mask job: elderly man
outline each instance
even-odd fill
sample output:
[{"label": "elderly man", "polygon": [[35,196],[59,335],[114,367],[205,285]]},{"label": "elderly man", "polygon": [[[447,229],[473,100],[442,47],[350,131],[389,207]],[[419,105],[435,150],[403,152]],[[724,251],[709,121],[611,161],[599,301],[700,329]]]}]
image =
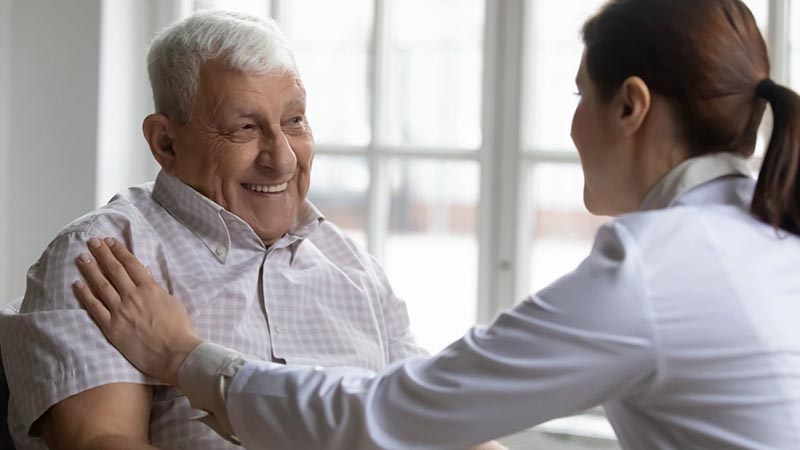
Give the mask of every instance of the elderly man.
[{"label": "elderly man", "polygon": [[182,393],[143,375],[111,347],[76,301],[70,284],[79,276],[75,260],[89,258],[85,247],[98,245],[97,236],[113,236],[125,244],[145,263],[162,286],[184,302],[202,337],[270,361],[322,365],[355,365],[377,370],[389,363],[421,353],[410,332],[405,306],[393,293],[381,268],[306,201],[313,156],[313,139],[305,113],[306,96],[292,54],[274,23],[240,14],[202,11],[168,28],[155,39],[147,59],[157,112],[144,119],[143,131],[152,152],[162,168],[155,182],[131,188],[117,195],[109,204],[74,221],[60,232],[29,271],[27,288],[20,312],[6,310],[0,319],[0,339],[12,394],[9,421],[18,448],[25,449],[115,449],[160,448],[222,449],[234,447],[199,420]]}]

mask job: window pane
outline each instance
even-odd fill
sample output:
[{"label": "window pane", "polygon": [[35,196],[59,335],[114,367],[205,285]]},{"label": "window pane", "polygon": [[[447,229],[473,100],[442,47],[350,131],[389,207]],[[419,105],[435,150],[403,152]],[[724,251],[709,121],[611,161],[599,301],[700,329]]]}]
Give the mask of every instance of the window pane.
[{"label": "window pane", "polygon": [[439,350],[462,335],[476,321],[477,301],[477,244],[476,229],[479,175],[478,164],[471,162],[402,160],[391,160],[389,169],[391,192],[390,233],[386,245],[386,270],[398,295],[407,302],[412,326],[421,345],[432,352]]},{"label": "window pane", "polygon": [[366,146],[371,138],[368,93],[368,52],[372,26],[373,4],[372,0],[340,0],[335,2],[324,0],[293,0],[284,2],[285,12],[281,25],[286,33],[296,57],[307,93],[307,112],[317,144],[353,145]]},{"label": "window pane", "polygon": [[[522,132],[523,146],[527,149],[544,150],[575,151],[570,136],[571,119],[578,100],[573,94],[575,90],[574,79],[578,69],[583,49],[580,30],[584,22],[604,4],[607,0],[562,0],[557,2],[548,0],[532,0],[528,5],[525,58],[526,58],[524,84],[526,93],[523,97],[524,124]],[[763,33],[766,32],[768,21],[768,0],[746,0]],[[759,148],[764,148],[760,142]]]},{"label": "window pane", "polygon": [[790,10],[789,37],[790,77],[790,83],[792,88],[796,90],[800,90],[800,3],[796,2],[792,2],[789,6]]},{"label": "window pane", "polygon": [[[744,2],[752,12],[754,17],[765,40],[767,39],[767,32],[769,20],[769,0],[744,0]],[[772,116],[770,108],[767,108],[758,134],[755,153],[756,156],[763,156],[771,131],[771,124]],[[790,7],[793,5],[790,2]],[[791,32],[794,33],[793,28]],[[791,46],[791,40],[789,45]]]},{"label": "window pane", "polygon": [[387,61],[388,67],[388,97],[386,101],[386,121],[382,124],[382,144],[477,149],[481,141],[480,123],[483,50],[484,2],[480,0],[388,0],[386,5],[388,9],[387,33],[389,38]]},{"label": "window pane", "polygon": [[525,63],[524,87],[526,92],[523,96],[524,125],[522,131],[523,144],[526,149],[575,151],[570,136],[571,119],[577,103],[575,79],[583,50],[580,30],[585,20],[598,10],[605,0],[534,0],[527,4]]},{"label": "window pane", "polygon": [[314,161],[309,199],[325,216],[363,247],[366,247],[367,201],[367,189],[369,182],[369,173],[366,158],[323,155],[317,155]]},{"label": "window pane", "polygon": [[587,212],[583,203],[583,175],[579,164],[537,164],[528,171],[530,195],[532,202],[529,220],[532,241],[530,257],[530,292],[536,292],[577,267],[580,262],[588,256],[597,228],[609,218],[594,216]]},{"label": "window pane", "polygon": [[270,8],[271,4],[270,0],[194,0],[195,10],[214,8],[212,9],[222,9],[247,13],[253,15],[261,17],[266,17],[270,16]]}]

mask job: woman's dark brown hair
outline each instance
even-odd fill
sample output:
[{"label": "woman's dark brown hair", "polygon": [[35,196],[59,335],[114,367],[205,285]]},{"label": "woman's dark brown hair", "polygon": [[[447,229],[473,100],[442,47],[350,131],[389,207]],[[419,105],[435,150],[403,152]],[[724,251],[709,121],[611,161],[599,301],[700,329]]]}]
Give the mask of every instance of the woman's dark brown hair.
[{"label": "woman's dark brown hair", "polygon": [[685,137],[695,156],[717,152],[731,152],[749,156],[753,153],[759,127],[767,101],[773,110],[773,131],[758,179],[751,208],[754,214],[768,223],[800,235],[800,98],[794,91],[769,81],[769,63],[766,46],[751,12],[740,0],[612,0],[583,26],[586,69],[605,101],[611,99],[626,78],[639,76],[652,91],[668,99],[680,117]]}]

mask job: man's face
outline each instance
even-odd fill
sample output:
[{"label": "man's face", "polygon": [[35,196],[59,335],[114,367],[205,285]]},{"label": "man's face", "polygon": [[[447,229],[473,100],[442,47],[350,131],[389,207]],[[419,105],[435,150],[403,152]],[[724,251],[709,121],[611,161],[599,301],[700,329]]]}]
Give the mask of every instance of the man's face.
[{"label": "man's face", "polygon": [[173,175],[248,223],[266,245],[270,245],[295,226],[309,188],[311,167],[314,153],[313,138],[305,116],[305,91],[297,75],[283,73],[257,76],[228,68],[219,63],[211,62],[202,67],[189,123],[173,128],[173,148],[175,156]]}]

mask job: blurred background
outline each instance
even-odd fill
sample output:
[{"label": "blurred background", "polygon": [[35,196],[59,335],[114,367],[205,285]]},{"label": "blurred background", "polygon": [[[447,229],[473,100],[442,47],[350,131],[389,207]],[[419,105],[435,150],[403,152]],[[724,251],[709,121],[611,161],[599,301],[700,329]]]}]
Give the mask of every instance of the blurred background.
[{"label": "blurred background", "polygon": [[[508,307],[575,267],[587,254],[597,227],[607,219],[587,214],[582,203],[582,174],[569,131],[576,100],[574,80],[582,52],[579,28],[603,0],[233,0],[0,0],[0,295],[1,305],[23,294],[25,272],[56,232],[72,219],[104,203],[124,187],[152,180],[158,171],[140,131],[142,118],[153,110],[145,64],[146,47],[156,31],[199,8],[221,8],[274,17],[286,33],[295,52],[308,93],[308,113],[317,143],[310,198],[325,214],[382,262],[398,294],[407,301],[414,331],[423,346],[435,353],[476,323],[488,323],[500,309]],[[800,88],[800,55],[797,47],[800,6],[787,0],[747,0],[771,49],[774,79]],[[598,410],[587,414],[551,422],[507,441],[515,448],[572,449],[617,448],[610,428]]]}]

